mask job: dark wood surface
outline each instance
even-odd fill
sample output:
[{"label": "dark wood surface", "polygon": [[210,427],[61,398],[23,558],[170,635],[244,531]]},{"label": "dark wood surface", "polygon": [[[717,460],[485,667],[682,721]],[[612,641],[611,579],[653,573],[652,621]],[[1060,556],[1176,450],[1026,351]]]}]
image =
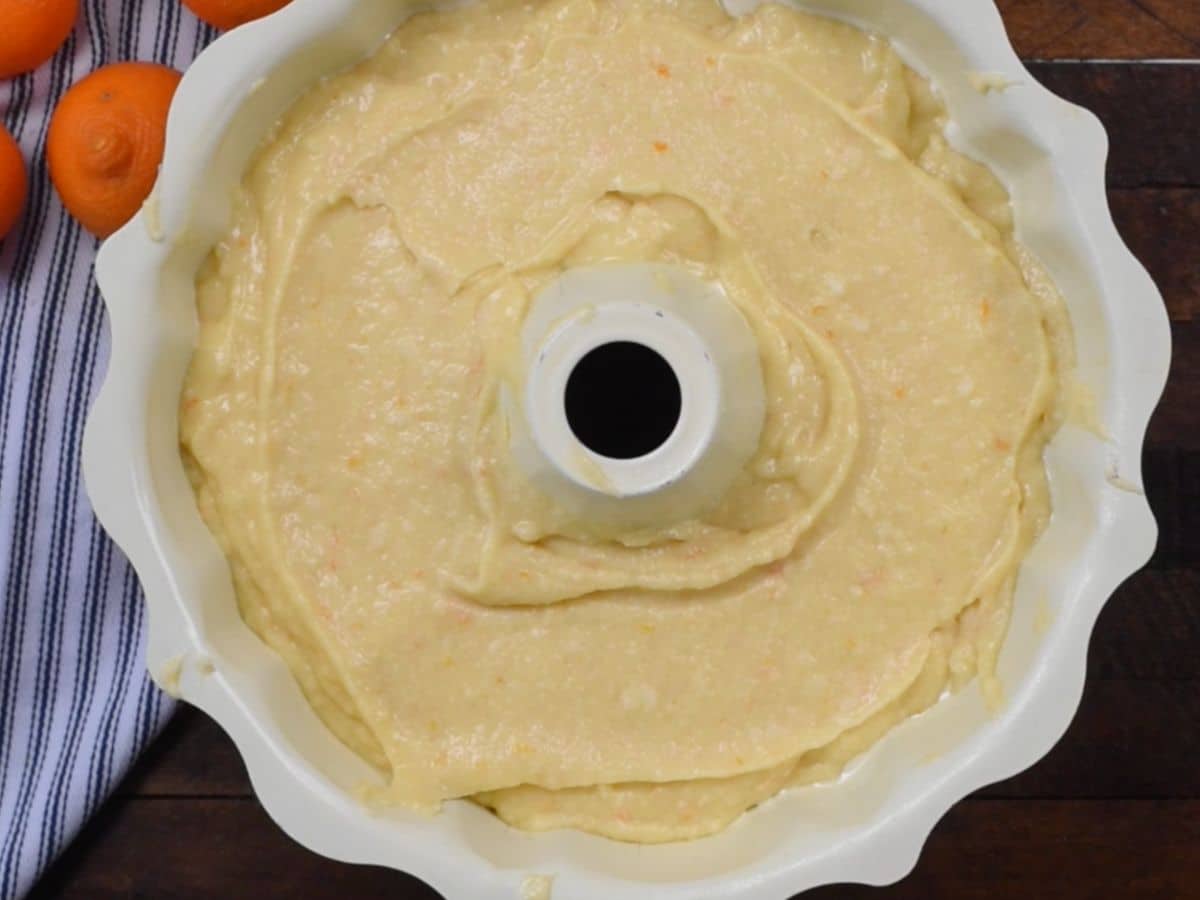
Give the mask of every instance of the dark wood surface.
[{"label": "dark wood surface", "polygon": [[[1175,353],[1171,384],[1151,427],[1145,460],[1147,489],[1163,530],[1152,565],[1121,588],[1100,618],[1089,660],[1090,675],[1080,713],[1062,742],[1034,769],[962,801],[937,827],[913,875],[893,888],[834,886],[808,894],[816,900],[1025,898],[1197,900],[1200,896],[1200,462],[1200,0],[1000,0],[1014,43],[1037,77],[1058,93],[1097,112],[1111,131],[1110,200],[1121,231],[1165,293],[1173,324]],[[242,764],[229,740],[203,715],[185,708],[119,791],[34,891],[34,898],[378,898],[420,900],[439,896],[411,878],[387,870],[339,865],[296,846],[274,826],[252,795]]]}]

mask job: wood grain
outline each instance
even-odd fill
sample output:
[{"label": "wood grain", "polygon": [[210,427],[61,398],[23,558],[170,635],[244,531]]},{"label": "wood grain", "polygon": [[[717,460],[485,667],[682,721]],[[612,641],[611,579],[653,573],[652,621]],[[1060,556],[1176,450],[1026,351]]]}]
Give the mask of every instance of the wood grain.
[{"label": "wood grain", "polygon": [[254,800],[242,798],[198,799],[186,802],[156,798],[124,797],[111,802],[105,817],[90,824],[72,846],[55,870],[36,887],[30,899],[65,897],[93,900],[211,900],[217,898],[272,900],[325,897],[346,900],[432,900],[441,896],[416,879],[394,871],[340,864],[308,852],[285,835]]},{"label": "wood grain", "polygon": [[1114,189],[1109,191],[1110,206],[1119,231],[1131,249],[1144,264],[1163,294],[1172,321],[1178,323],[1192,322],[1200,311],[1200,254],[1196,251],[1200,240],[1200,189]]},{"label": "wood grain", "polygon": [[[1088,663],[1090,680],[1191,682],[1200,693],[1200,572],[1193,568],[1158,570],[1152,568],[1137,574],[1118,590],[1102,612],[1092,639]],[[1164,538],[1172,540],[1174,535],[1162,524]]]},{"label": "wood grain", "polygon": [[1111,145],[1108,173],[1109,187],[1122,189],[1141,188],[1200,187],[1200,152],[1196,151],[1198,127],[1196,108],[1200,92],[1200,65],[1095,63],[1085,64],[1041,62],[1028,65],[1032,74],[1052,92],[1097,114],[1108,129]]},{"label": "wood grain", "polygon": [[804,900],[934,900],[1003,900],[1065,898],[1069,900],[1127,900],[1133,898],[1195,900],[1200,852],[1200,805],[1195,801],[1132,801],[1086,802],[1053,800],[1025,801],[1019,804],[977,798],[963,802],[949,813],[933,833],[914,875],[883,892],[863,887],[833,886],[804,895]]},{"label": "wood grain", "polygon": [[1157,58],[1192,59],[1200,55],[1200,5],[1192,0],[997,0],[1015,48],[1023,57],[1049,59],[1152,59]]},{"label": "wood grain", "polygon": [[[1200,452],[1181,437],[1174,442],[1166,441],[1149,449],[1145,455],[1144,473],[1147,493],[1159,524],[1160,532],[1158,547],[1150,565],[1158,568],[1187,567],[1190,573],[1200,568]],[[1152,422],[1152,431],[1165,431],[1163,420],[1172,418],[1176,404],[1200,402],[1200,384],[1192,383],[1192,393],[1188,393],[1189,384],[1182,377],[1182,369],[1193,367],[1185,363],[1200,356],[1200,346],[1192,345],[1185,356],[1176,355],[1175,373],[1164,398],[1164,408]],[[1200,590],[1200,586],[1189,584],[1186,591],[1195,596]],[[1200,666],[1200,640],[1192,646]]]},{"label": "wood grain", "polygon": [[[1173,324],[1172,331],[1173,352],[1169,380],[1161,403],[1152,419],[1147,438],[1149,447],[1172,447],[1186,455],[1179,459],[1186,464],[1193,464],[1195,460],[1194,451],[1200,450],[1200,320]],[[1195,534],[1180,534],[1179,539],[1194,546]],[[1189,485],[1193,476],[1181,471],[1182,484]],[[1166,502],[1175,503],[1174,497],[1165,497]]]}]

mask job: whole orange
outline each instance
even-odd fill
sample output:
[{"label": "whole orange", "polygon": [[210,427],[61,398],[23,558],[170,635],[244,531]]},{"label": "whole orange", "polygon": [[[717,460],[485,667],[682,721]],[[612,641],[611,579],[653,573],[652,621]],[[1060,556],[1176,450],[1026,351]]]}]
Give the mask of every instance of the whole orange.
[{"label": "whole orange", "polygon": [[76,22],[78,11],[78,0],[0,0],[0,79],[10,78],[34,70],[51,57],[69,36]]},{"label": "whole orange", "polygon": [[183,0],[184,5],[191,9],[198,17],[222,30],[229,30],[245,23],[265,16],[276,11],[286,5],[291,0]]},{"label": "whole orange", "polygon": [[0,241],[9,233],[19,218],[24,206],[28,187],[24,161],[19,147],[8,131],[0,126]]},{"label": "whole orange", "polygon": [[154,185],[163,153],[168,109],[181,76],[173,69],[152,63],[129,62],[110,65],[92,72],[68,90],[53,113],[47,138],[47,157],[51,179],[68,211],[88,230],[100,237],[106,237],[124,224],[137,212]]}]

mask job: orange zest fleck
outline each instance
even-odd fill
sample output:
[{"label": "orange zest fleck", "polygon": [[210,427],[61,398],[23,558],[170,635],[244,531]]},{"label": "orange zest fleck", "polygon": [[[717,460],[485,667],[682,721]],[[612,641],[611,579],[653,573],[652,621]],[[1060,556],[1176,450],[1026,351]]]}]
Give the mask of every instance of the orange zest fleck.
[{"label": "orange zest fleck", "polygon": [[666,153],[669,149],[669,145],[663,141],[654,141],[652,145],[653,149],[656,153]]},{"label": "orange zest fleck", "polygon": [[1001,452],[1007,452],[1011,450],[1011,444],[1012,443],[998,436],[994,438],[994,447]]},{"label": "orange zest fleck", "polygon": [[898,399],[904,399],[907,395],[907,389],[902,386],[896,388],[894,392],[894,396]]},{"label": "orange zest fleck", "polygon": [[658,76],[664,79],[669,79],[671,76],[671,71],[669,66],[663,63],[655,64],[654,70]]},{"label": "orange zest fleck", "polygon": [[988,299],[985,298],[980,301],[980,314],[982,322],[986,322],[990,319],[992,310],[991,305]]}]

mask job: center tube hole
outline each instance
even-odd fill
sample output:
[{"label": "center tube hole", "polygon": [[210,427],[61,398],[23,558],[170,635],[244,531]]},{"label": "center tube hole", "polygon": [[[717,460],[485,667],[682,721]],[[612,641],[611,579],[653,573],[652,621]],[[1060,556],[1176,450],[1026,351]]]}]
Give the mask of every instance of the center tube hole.
[{"label": "center tube hole", "polygon": [[680,418],[682,400],[680,383],[670,364],[658,353],[645,345],[628,341],[618,341],[599,346],[584,356],[570,374],[565,390],[564,405],[569,426],[580,442],[595,454],[614,459],[633,459],[647,455],[662,446],[672,434]]}]

